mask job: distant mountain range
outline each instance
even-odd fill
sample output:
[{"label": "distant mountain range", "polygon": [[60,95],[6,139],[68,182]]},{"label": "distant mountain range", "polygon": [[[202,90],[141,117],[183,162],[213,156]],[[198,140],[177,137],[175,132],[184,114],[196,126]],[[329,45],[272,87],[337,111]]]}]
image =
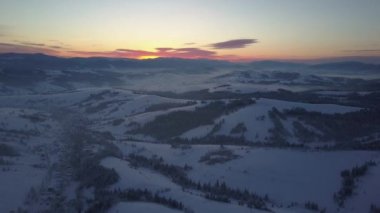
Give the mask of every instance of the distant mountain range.
[{"label": "distant mountain range", "polygon": [[360,62],[352,61],[348,61],[344,62],[328,63],[319,64],[311,66],[311,67],[315,69],[334,70],[340,70],[355,71],[359,71],[363,70],[368,71],[380,71],[380,65],[378,64],[369,64]]},{"label": "distant mountain range", "polygon": [[135,68],[184,68],[189,67],[194,68],[205,67],[236,66],[236,64],[230,62],[224,61],[201,59],[191,60],[193,59],[167,58],[148,59],[144,60],[121,58],[104,58],[100,57],[80,58],[65,58],[41,54],[28,54],[8,53],[0,54],[0,65],[3,66],[22,67],[47,68],[55,68],[53,69],[62,68],[108,68],[112,67]]},{"label": "distant mountain range", "polygon": [[337,70],[354,71],[380,71],[380,64],[374,64],[355,61],[349,61],[325,63],[313,64],[278,61],[274,61],[266,60],[247,63],[236,63],[219,60],[197,59],[164,58],[162,58],[144,60],[121,58],[104,58],[100,57],[80,58],[65,58],[41,54],[31,54],[5,53],[0,55],[0,67],[25,68],[58,69],[71,68],[108,68],[112,67],[121,68],[180,68],[184,69],[189,68],[193,69],[202,68],[235,67],[243,67],[247,66],[256,69],[297,69],[330,70],[339,71]]}]

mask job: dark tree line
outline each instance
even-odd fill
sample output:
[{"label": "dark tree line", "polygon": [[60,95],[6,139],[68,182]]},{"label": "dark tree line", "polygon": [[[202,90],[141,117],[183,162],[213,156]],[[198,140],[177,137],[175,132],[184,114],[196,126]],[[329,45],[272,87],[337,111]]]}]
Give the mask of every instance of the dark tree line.
[{"label": "dark tree line", "polygon": [[173,102],[163,103],[154,104],[147,107],[146,108],[144,112],[149,112],[156,111],[167,110],[172,108],[176,108],[188,106],[194,105],[197,103],[194,101],[188,101],[184,103],[177,103]]},{"label": "dark tree line", "polygon": [[223,148],[217,149],[219,150],[210,151],[208,152],[199,159],[199,162],[202,162],[208,164],[206,165],[211,165],[219,163],[223,163],[236,159],[240,157],[239,155],[234,154],[232,150],[228,149],[221,147]]},{"label": "dark tree line", "polygon": [[223,135],[209,135],[209,136],[201,138],[192,138],[190,139],[186,138],[182,138],[176,137],[168,140],[165,142],[172,144],[202,144],[229,145],[243,145],[248,146],[253,145],[255,144],[251,141],[246,140],[245,138],[241,136],[239,137],[235,137]]},{"label": "dark tree line", "polygon": [[270,136],[269,141],[276,144],[286,144],[288,143],[286,139],[286,137],[290,135],[290,134],[286,129],[282,123],[281,120],[286,120],[286,118],[277,108],[273,107],[271,111],[268,112],[269,117],[273,123],[274,125],[275,126],[267,131],[269,131],[271,135]]},{"label": "dark tree line", "polygon": [[341,171],[341,175],[342,181],[340,190],[336,193],[334,193],[334,199],[337,204],[342,207],[344,204],[345,200],[349,197],[353,195],[354,190],[357,186],[356,183],[358,180],[358,178],[364,176],[367,172],[369,168],[369,167],[376,166],[376,163],[372,161],[369,161],[364,164],[360,166],[356,166],[354,167],[350,170],[348,169]]},{"label": "dark tree line", "polygon": [[370,213],[380,213],[380,207],[377,206],[373,204],[370,206]]},{"label": "dark tree line", "polygon": [[247,140],[243,137],[235,137],[223,135],[216,135],[214,136],[210,136],[202,138],[193,138],[189,139],[185,138],[181,138],[177,137],[169,140],[166,140],[166,143],[172,144],[175,146],[181,144],[191,145],[202,144],[225,145],[238,145],[250,147],[266,147],[289,148],[305,148],[305,144],[294,144],[287,142],[280,143],[272,141],[265,142],[259,141],[253,142],[249,140]]},{"label": "dark tree line", "polygon": [[[293,117],[315,128],[324,134],[318,136],[318,139],[324,141],[335,141],[339,143],[341,147],[350,147],[359,149],[366,147],[365,143],[361,144],[356,141],[356,139],[366,137],[380,132],[380,109],[374,108],[340,114],[329,114],[317,112],[311,112],[301,108],[295,108],[282,111],[286,116]],[[373,148],[380,148],[377,142],[376,144],[367,145]],[[372,142],[372,140],[362,142]]]},{"label": "dark tree line", "polygon": [[[307,209],[314,211],[320,211],[320,208],[318,204],[310,201],[309,201],[305,203],[304,207]],[[325,210],[321,210],[321,212],[325,212]]]},{"label": "dark tree line", "polygon": [[206,199],[209,199],[222,202],[228,202],[232,199],[238,201],[239,205],[245,205],[250,208],[254,208],[258,209],[267,210],[266,202],[270,202],[268,196],[262,197],[247,190],[234,189],[226,185],[226,183],[217,181],[214,183],[204,183],[196,182],[187,177],[186,171],[192,168],[188,166],[181,167],[168,164],[164,163],[163,158],[148,158],[144,156],[133,154],[128,155],[128,160],[132,166],[149,168],[158,172],[170,178],[173,182],[178,184],[184,188],[194,189],[203,192]]},{"label": "dark tree line", "polygon": [[14,147],[4,143],[0,143],[0,156],[8,156],[12,157],[20,155],[19,154]]},{"label": "dark tree line", "polygon": [[[87,128],[83,125],[77,123],[78,127],[74,126],[72,129],[68,128],[64,134],[65,146],[64,152],[59,166],[62,171],[69,174],[71,180],[79,182],[79,185],[76,189],[76,198],[72,203],[68,203],[63,199],[56,203],[59,204],[59,208],[53,207],[52,211],[59,212],[59,210],[68,211],[68,208],[73,208],[78,212],[82,212],[86,210],[85,205],[85,198],[83,195],[83,190],[87,188],[94,187],[94,200],[88,200],[87,204],[89,206],[88,212],[106,212],[107,209],[111,207],[113,203],[108,200],[109,198],[104,196],[98,192],[105,189],[106,187],[115,183],[119,180],[119,176],[115,170],[103,167],[99,164],[103,158],[111,156],[116,157],[121,157],[121,152],[113,143],[109,142],[112,136],[108,133],[93,131]],[[100,147],[99,149],[91,149],[94,145]],[[95,208],[91,210],[92,206],[96,206]]]},{"label": "dark tree line", "polygon": [[162,196],[157,193],[154,193],[146,189],[128,189],[122,190],[118,189],[114,190],[107,190],[103,189],[95,192],[98,197],[102,196],[102,199],[96,199],[94,203],[86,210],[87,213],[91,213],[106,212],[110,208],[117,202],[134,202],[138,201],[155,203],[166,206],[170,208],[181,210],[185,209],[183,203],[173,199]]},{"label": "dark tree line", "polygon": [[153,121],[147,123],[143,126],[130,131],[128,133],[137,134],[143,134],[150,135],[158,139],[167,139],[178,136],[191,129],[204,125],[212,125],[214,122],[214,120],[223,115],[235,112],[235,111],[244,107],[255,103],[255,100],[251,99],[238,99],[236,100],[231,100],[227,102],[221,101],[215,101],[211,102],[204,106],[198,107],[193,111],[177,111],[162,115],[157,116]]},{"label": "dark tree line", "polygon": [[244,136],[245,131],[246,133],[248,129],[247,128],[244,123],[240,122],[241,123],[238,123],[235,127],[231,129],[230,133],[233,134],[243,134]]},{"label": "dark tree line", "polygon": [[[96,132],[87,130],[83,130],[80,132],[78,132],[69,136],[70,141],[67,146],[68,151],[66,160],[68,165],[72,168],[73,172],[73,179],[80,182],[82,187],[89,187],[93,186],[96,188],[103,188],[116,182],[119,178],[117,173],[113,169],[109,169],[104,167],[100,165],[100,161],[104,158],[109,156],[120,157],[121,155],[120,150],[116,146],[109,142],[107,142],[107,135],[103,133]],[[96,144],[102,146],[102,149],[96,152],[91,151],[86,149],[87,145]]]}]

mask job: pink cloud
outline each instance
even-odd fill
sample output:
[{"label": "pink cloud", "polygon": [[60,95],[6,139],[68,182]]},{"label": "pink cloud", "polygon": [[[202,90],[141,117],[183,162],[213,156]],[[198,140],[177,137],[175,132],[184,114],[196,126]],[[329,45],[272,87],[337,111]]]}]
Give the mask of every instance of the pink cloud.
[{"label": "pink cloud", "polygon": [[4,43],[0,43],[0,53],[11,53],[9,52],[16,53],[43,53],[53,55],[60,55],[60,52],[56,51],[56,50],[44,47],[44,45],[26,45],[22,44]]},{"label": "pink cloud", "polygon": [[197,48],[171,48],[166,47],[162,48],[158,48],[154,51],[135,50],[129,49],[124,49],[120,48],[113,51],[72,51],[68,52],[76,56],[86,56],[111,57],[136,58],[141,58],[145,56],[167,57],[176,58],[187,58],[191,59],[200,58],[218,58],[218,57],[215,51],[204,50]]}]

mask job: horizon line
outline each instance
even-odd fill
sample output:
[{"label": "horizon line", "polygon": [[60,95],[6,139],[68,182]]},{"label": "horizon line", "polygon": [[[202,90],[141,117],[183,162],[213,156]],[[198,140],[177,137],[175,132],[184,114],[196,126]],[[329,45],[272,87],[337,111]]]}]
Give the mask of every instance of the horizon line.
[{"label": "horizon line", "polygon": [[89,59],[93,58],[106,59],[132,60],[140,61],[144,61],[162,59],[170,59],[193,60],[197,60],[220,61],[232,63],[244,63],[266,61],[270,61],[296,63],[304,63],[306,64],[330,62],[348,62],[348,61],[365,63],[380,64],[380,56],[359,56],[355,55],[349,56],[324,57],[308,58],[251,58],[235,59],[237,60],[200,57],[195,58],[177,57],[164,57],[160,56],[148,58],[141,58],[123,57],[105,56],[107,55],[101,56],[84,56],[86,55],[80,56],[81,55],[73,56],[69,56],[44,53],[45,52],[0,52],[0,55],[13,54],[18,55],[42,55],[59,58],[70,59],[80,58]]}]

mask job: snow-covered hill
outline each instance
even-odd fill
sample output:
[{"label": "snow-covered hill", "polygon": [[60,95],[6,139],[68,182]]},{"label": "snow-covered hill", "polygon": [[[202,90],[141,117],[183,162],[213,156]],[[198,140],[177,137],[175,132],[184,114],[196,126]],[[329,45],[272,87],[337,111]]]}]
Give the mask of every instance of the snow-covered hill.
[{"label": "snow-covered hill", "polygon": [[365,212],[379,208],[380,148],[380,89],[378,65],[350,63],[311,65],[268,61],[249,63],[237,63],[203,60],[161,59],[143,61],[137,60],[93,58],[60,58],[43,55],[3,54],[0,58],[0,192],[0,212],[128,212],[265,212]]}]

